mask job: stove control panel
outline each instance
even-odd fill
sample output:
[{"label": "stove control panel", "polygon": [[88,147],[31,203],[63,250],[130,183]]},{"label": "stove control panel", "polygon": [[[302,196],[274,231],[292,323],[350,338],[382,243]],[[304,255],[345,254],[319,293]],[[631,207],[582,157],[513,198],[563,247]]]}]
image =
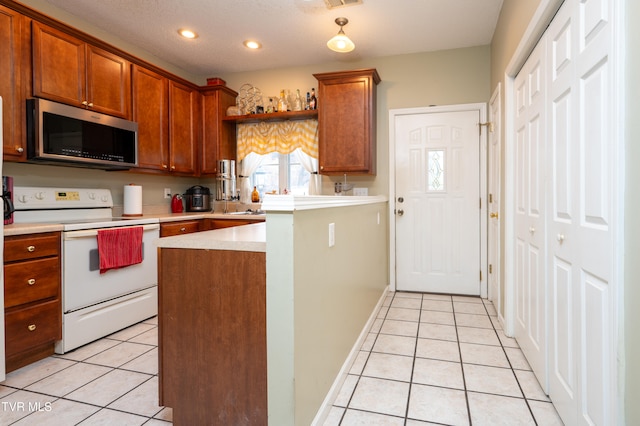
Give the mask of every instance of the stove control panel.
[{"label": "stove control panel", "polygon": [[74,188],[22,187],[14,186],[14,202],[16,210],[34,210],[57,209],[98,208],[109,208],[114,207],[110,189]]}]

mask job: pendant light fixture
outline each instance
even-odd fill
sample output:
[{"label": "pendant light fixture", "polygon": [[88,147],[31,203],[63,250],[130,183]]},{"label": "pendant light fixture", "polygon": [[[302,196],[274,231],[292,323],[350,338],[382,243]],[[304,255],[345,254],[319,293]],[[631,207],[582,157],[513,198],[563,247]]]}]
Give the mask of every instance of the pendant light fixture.
[{"label": "pendant light fixture", "polygon": [[354,43],[346,36],[343,30],[343,26],[348,23],[348,19],[343,17],[339,17],[335,19],[335,23],[340,26],[340,29],[337,35],[336,35],[327,42],[327,45],[331,50],[342,53],[346,53],[352,51],[355,47]]}]

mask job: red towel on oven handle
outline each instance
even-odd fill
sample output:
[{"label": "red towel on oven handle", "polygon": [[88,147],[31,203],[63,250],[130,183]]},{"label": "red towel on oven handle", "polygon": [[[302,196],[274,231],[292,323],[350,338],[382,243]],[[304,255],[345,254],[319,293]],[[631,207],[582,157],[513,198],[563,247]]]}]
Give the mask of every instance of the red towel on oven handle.
[{"label": "red towel on oven handle", "polygon": [[100,263],[100,273],[102,274],[111,269],[115,269],[141,263],[142,261],[142,243],[143,229],[140,225],[136,227],[125,227],[105,229],[98,230],[97,240]]}]

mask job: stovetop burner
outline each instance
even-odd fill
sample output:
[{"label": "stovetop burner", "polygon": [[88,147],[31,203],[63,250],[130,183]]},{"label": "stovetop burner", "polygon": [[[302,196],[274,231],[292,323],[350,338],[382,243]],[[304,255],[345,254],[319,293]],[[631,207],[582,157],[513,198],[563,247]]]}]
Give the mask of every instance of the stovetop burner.
[{"label": "stovetop burner", "polygon": [[63,225],[64,231],[140,225],[154,223],[159,223],[158,219],[135,217],[113,217],[113,203],[111,191],[107,189],[79,188],[16,187],[14,188],[14,202],[16,209],[14,216],[14,223],[54,223]]}]

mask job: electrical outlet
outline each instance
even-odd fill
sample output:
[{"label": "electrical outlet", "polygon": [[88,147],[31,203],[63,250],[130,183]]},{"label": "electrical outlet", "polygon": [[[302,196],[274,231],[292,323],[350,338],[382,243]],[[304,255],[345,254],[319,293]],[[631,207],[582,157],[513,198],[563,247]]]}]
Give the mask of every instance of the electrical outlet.
[{"label": "electrical outlet", "polygon": [[330,223],[328,228],[329,236],[329,247],[331,247],[335,246],[335,223]]},{"label": "electrical outlet", "polygon": [[169,188],[164,188],[164,198],[166,199],[170,199],[172,198],[171,189]]},{"label": "electrical outlet", "polygon": [[368,188],[356,187],[354,188],[353,189],[353,195],[356,196],[368,196]]}]

